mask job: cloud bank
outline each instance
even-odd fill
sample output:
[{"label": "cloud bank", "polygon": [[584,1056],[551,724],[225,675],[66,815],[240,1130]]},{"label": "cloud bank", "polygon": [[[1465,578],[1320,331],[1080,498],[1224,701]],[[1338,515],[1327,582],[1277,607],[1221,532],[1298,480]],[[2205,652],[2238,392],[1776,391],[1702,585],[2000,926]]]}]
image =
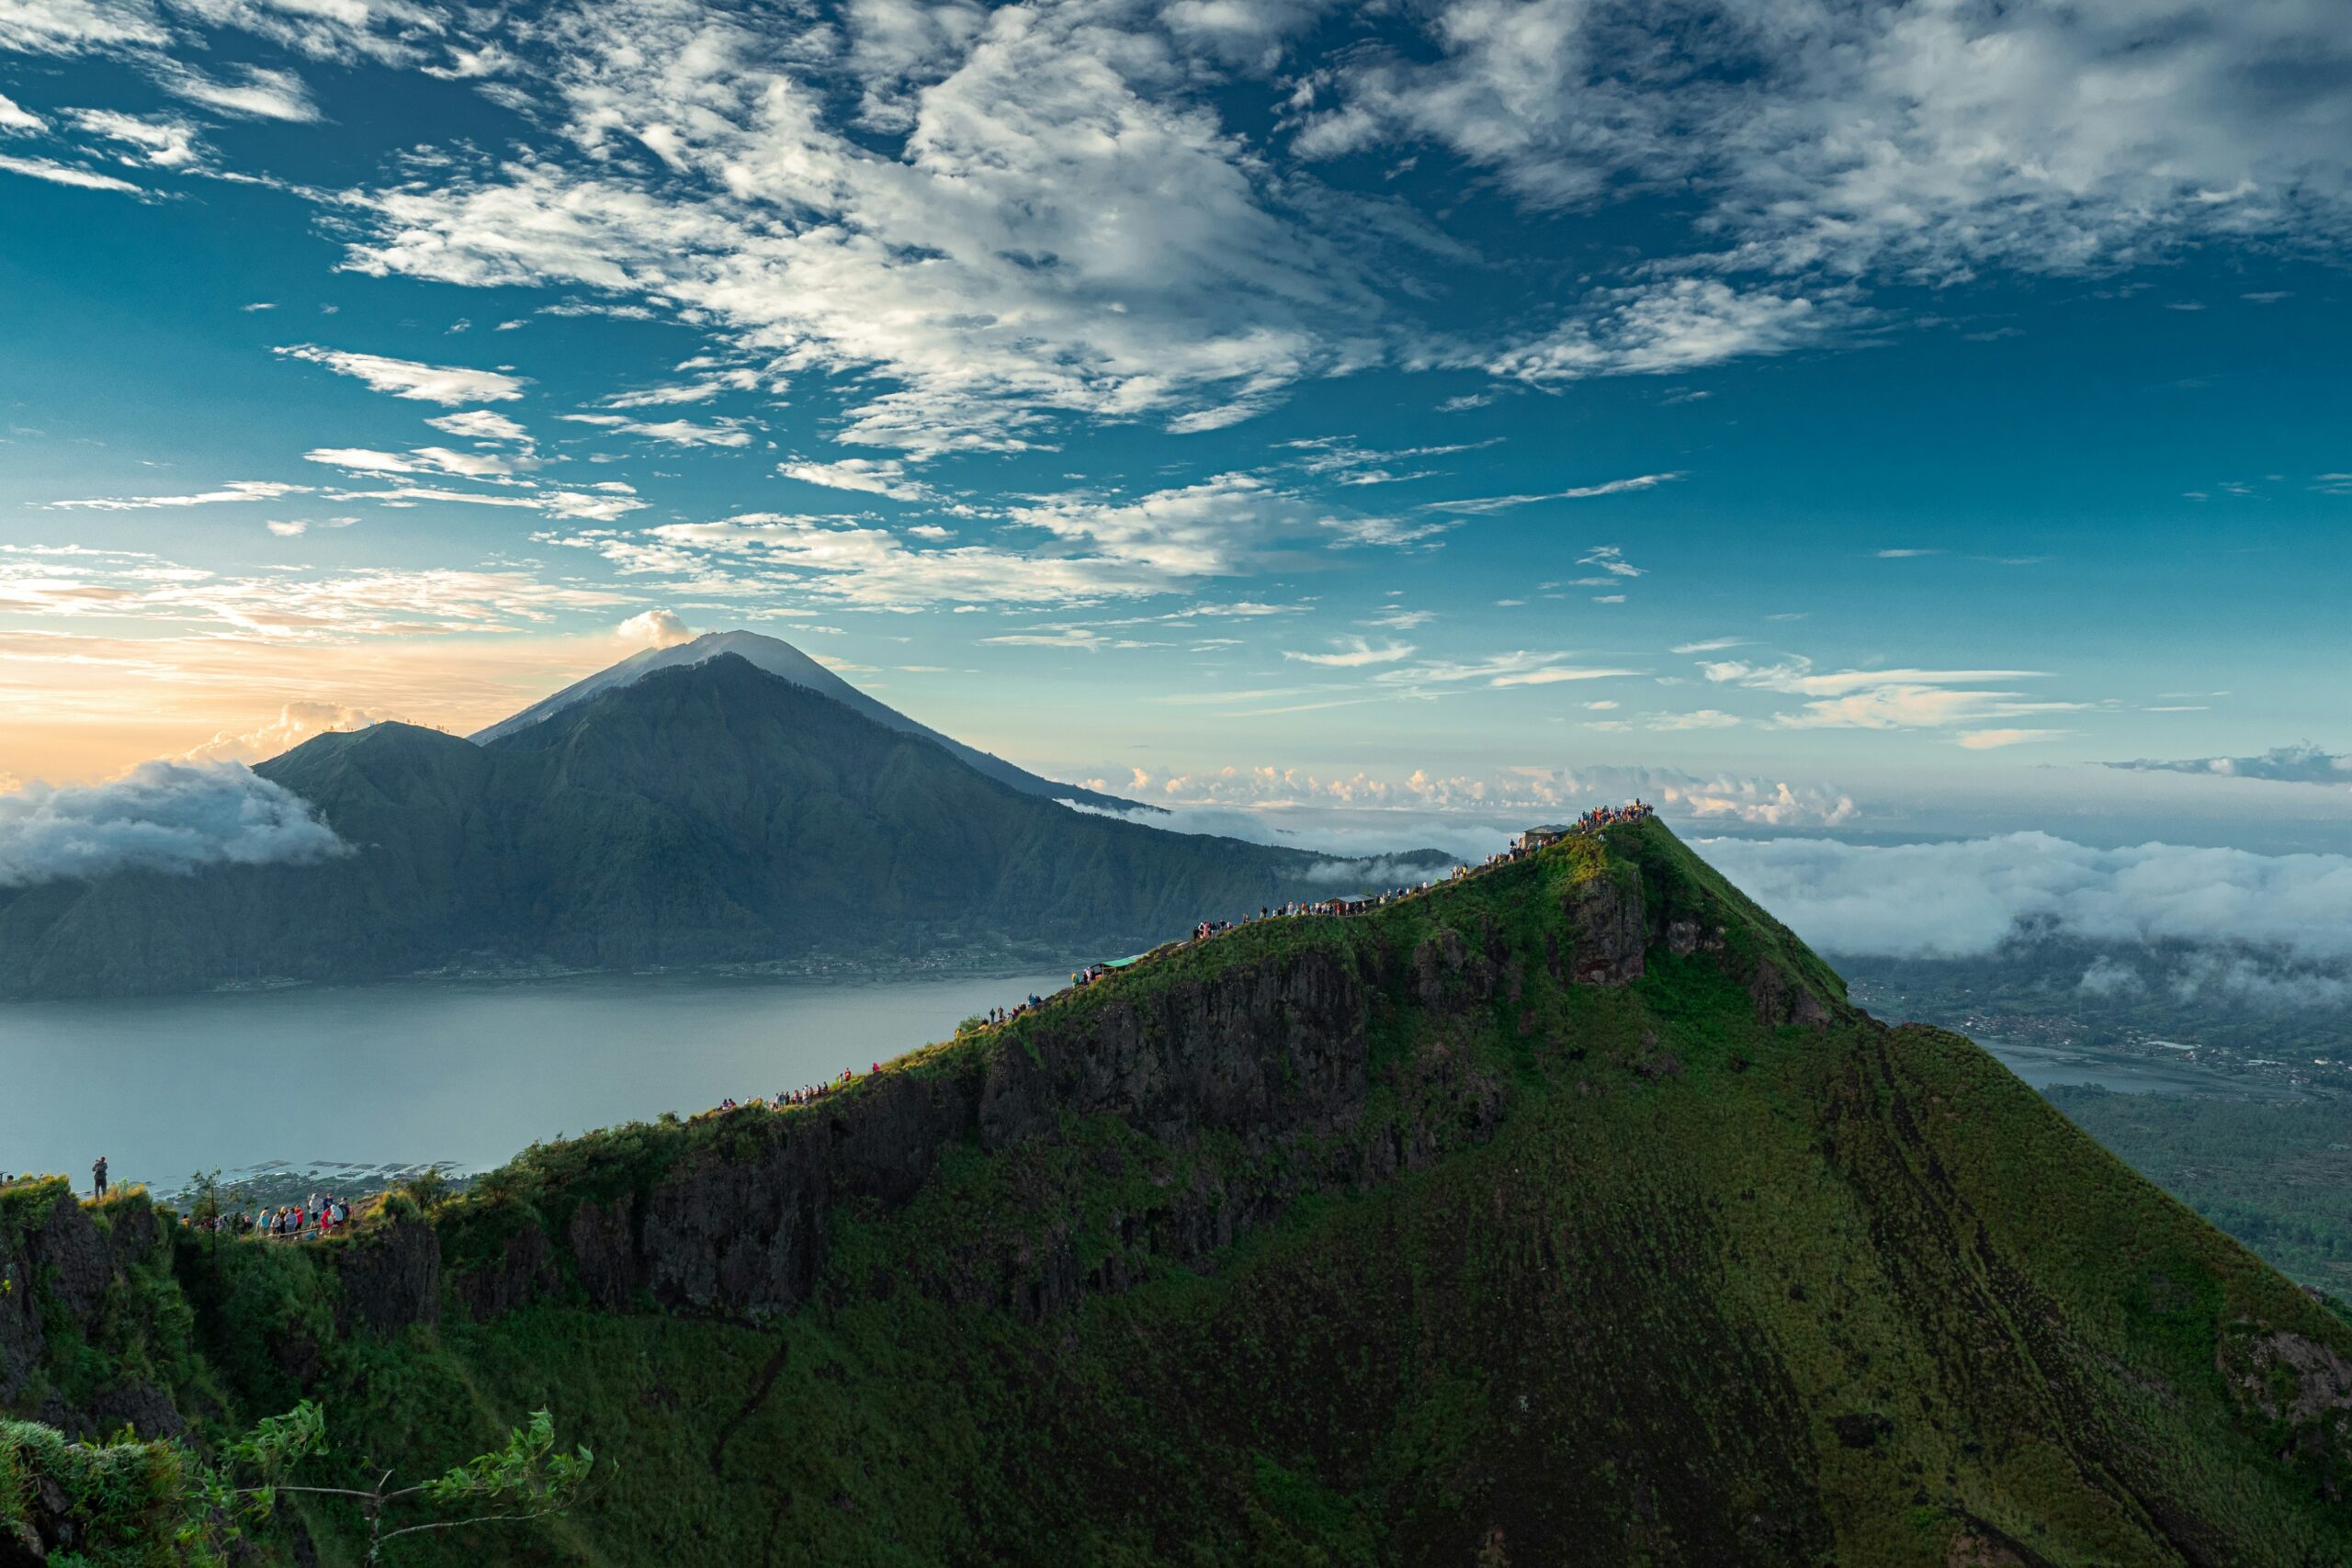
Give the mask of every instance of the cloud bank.
[{"label": "cloud bank", "polygon": [[2332,754],[2313,743],[2304,742],[2275,749],[2259,756],[2174,760],[2138,760],[2104,764],[2114,769],[2140,772],[2166,772],[2222,777],[2352,786],[2352,754]]},{"label": "cloud bank", "polygon": [[200,765],[154,761],[107,784],[79,787],[53,787],[36,784],[0,796],[0,886],[18,886],[138,870],[186,874],[211,866],[310,863],[351,852],[300,796],[237,764]]},{"label": "cloud bank", "polygon": [[2125,849],[2099,850],[2037,831],[1963,841],[1871,848],[1832,840],[1709,839],[1698,845],[1707,859],[1811,944],[1833,955],[1916,958],[1978,957],[1990,953],[2024,923],[2053,934],[2097,942],[2245,945],[2313,963],[2352,959],[2352,857],[2325,854],[2267,856],[2238,851],[2151,843]]}]

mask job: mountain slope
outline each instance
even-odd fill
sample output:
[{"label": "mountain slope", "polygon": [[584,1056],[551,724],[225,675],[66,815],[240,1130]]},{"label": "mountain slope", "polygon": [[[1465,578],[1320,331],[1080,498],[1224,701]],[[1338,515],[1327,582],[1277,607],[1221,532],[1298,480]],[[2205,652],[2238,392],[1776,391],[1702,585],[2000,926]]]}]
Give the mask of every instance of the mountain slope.
[{"label": "mountain slope", "polygon": [[740,657],[757,668],[835,701],[887,728],[932,740],[984,774],[1025,794],[1112,810],[1157,810],[1136,802],[1045,779],[925,727],[877,701],[786,642],[752,632],[707,633],[679,645],[643,651],[565,688],[470,738],[484,745],[521,732],[583,701],[632,683],[657,671],[690,667],[726,655]]},{"label": "mountain slope", "polygon": [[985,777],[930,740],[888,729],[818,694],[726,656],[653,672],[485,745],[397,723],[317,738],[255,770],[310,801],[355,852],[316,864],[220,867],[189,877],[141,872],[0,893],[0,996],[165,991],[254,979],[350,980],[461,967],[635,967],[793,960],[817,952],[865,962],[1017,957],[1031,964],[1133,952],[1183,931],[1204,916],[1231,916],[1293,897],[1353,890],[1345,863],[1301,852],[1161,830],[1069,808]]},{"label": "mountain slope", "polygon": [[[259,1413],[318,1396],[343,1448],[429,1472],[543,1404],[617,1469],[579,1517],[542,1531],[428,1541],[418,1562],[1781,1563],[1993,1567],[2336,1564],[2352,1553],[2352,1328],[2114,1160],[1965,1039],[1869,1021],[1797,942],[1654,824],[1574,842],[1361,918],[1269,921],[1168,952],[1004,1027],[904,1057],[818,1107],[669,1120],[537,1147],[426,1220],[396,1201],[355,1239],[299,1251],[179,1241],[168,1280],[134,1257],[102,1297],[97,1265],[18,1277],[86,1282],[78,1315],[49,1282],[17,1310],[48,1327],[48,1348],[0,1370],[0,1402],[100,1430],[116,1411]],[[300,1515],[321,1561],[350,1551],[352,1520],[318,1508]],[[171,1337],[184,1301],[200,1356]]]}]

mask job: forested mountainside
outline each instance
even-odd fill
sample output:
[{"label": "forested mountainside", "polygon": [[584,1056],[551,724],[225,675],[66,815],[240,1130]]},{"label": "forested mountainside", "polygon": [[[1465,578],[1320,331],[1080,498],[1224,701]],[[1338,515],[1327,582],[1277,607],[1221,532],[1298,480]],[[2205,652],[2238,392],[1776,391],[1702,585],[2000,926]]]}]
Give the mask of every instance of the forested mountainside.
[{"label": "forested mountainside", "polygon": [[[401,723],[319,737],[255,770],[310,803],[352,852],[307,864],[217,865],[188,875],[145,870],[0,889],[0,997],[148,993],[276,980],[350,981],[455,969],[639,968],[774,962],[818,953],[855,961],[907,961],[946,953],[1020,952],[1027,963],[1118,956],[1261,905],[1359,890],[1352,863],[1305,852],[1180,833],[1072,809],[980,773],[932,739],[888,728],[824,695],[723,654],[696,665],[652,671],[484,744]],[[1408,860],[1433,871],[1447,863],[1434,852]]]},{"label": "forested mountainside", "polygon": [[[2323,1565],[2352,1557],[2352,1329],[2329,1308],[2131,1172],[1974,1045],[1933,1029],[1887,1029],[1851,1008],[1835,974],[1654,823],[1610,829],[1358,917],[1279,919],[1171,949],[1013,1021],[904,1056],[814,1106],[668,1119],[538,1147],[429,1212],[396,1194],[349,1237],[306,1247],[206,1238],[161,1224],[140,1197],[85,1206],[52,1181],[0,1192],[0,1258],[23,1288],[0,1300],[0,1404],[77,1433],[213,1436],[307,1396],[323,1404],[339,1462],[424,1473],[479,1451],[538,1406],[597,1454],[605,1480],[567,1519],[414,1538],[398,1561],[420,1563],[1648,1563]],[[357,1524],[345,1506],[299,1502],[266,1549],[285,1561],[354,1562]],[[125,1553],[158,1548],[146,1513],[166,1450],[132,1448],[99,1529]],[[88,1460],[19,1442],[17,1474]],[[45,1544],[62,1515],[0,1501]]]}]

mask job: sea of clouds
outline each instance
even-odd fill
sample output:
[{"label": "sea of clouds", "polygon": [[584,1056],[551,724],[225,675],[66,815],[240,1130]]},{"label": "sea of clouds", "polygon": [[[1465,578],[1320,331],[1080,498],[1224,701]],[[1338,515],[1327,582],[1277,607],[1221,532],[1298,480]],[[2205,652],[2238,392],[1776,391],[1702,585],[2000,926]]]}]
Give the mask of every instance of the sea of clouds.
[{"label": "sea of clouds", "polygon": [[1860,956],[1948,958],[1983,956],[2023,928],[2095,942],[2237,945],[2273,952],[2306,963],[2352,959],[2352,855],[2271,854],[2154,842],[2117,850],[2095,848],[2040,832],[2021,832],[1964,840],[1877,847],[1832,840],[1707,839],[1698,844],[1704,857],[1824,953]]}]

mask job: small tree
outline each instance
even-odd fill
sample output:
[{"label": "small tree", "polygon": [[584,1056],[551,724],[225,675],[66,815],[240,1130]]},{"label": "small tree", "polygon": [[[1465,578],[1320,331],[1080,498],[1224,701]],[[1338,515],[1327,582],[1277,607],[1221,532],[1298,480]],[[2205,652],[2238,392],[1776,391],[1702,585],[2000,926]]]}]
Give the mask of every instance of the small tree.
[{"label": "small tree", "polygon": [[405,1190],[420,1210],[428,1214],[450,1196],[451,1188],[437,1166],[428,1166],[410,1179],[405,1185]]},{"label": "small tree", "polygon": [[221,1211],[221,1195],[219,1168],[193,1173],[187,1192],[190,1204],[190,1218],[197,1225],[207,1225],[218,1219]]},{"label": "small tree", "polygon": [[370,1487],[298,1484],[285,1479],[304,1461],[329,1452],[323,1412],[315,1403],[305,1400],[285,1415],[263,1419],[249,1434],[223,1450],[219,1464],[198,1468],[189,1495],[190,1517],[179,1538],[197,1561],[218,1561],[249,1527],[269,1520],[281,1495],[308,1495],[344,1501],[356,1506],[368,1528],[367,1563],[379,1563],[388,1544],[402,1537],[500,1522],[525,1522],[562,1514],[584,1497],[595,1467],[592,1453],[583,1446],[568,1454],[557,1451],[552,1414],[543,1408],[512,1431],[503,1446],[422,1483],[395,1487],[392,1470],[385,1470]]}]

